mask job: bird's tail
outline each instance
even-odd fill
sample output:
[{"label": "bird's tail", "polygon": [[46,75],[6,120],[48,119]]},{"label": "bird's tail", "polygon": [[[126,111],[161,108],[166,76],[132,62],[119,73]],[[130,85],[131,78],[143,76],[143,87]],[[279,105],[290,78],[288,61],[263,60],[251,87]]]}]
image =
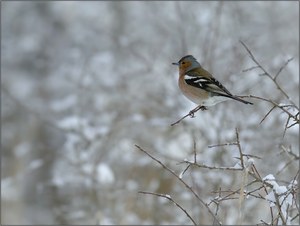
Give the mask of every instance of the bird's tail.
[{"label": "bird's tail", "polygon": [[236,96],[227,96],[233,99],[241,102],[245,104],[249,104],[253,105],[253,103],[246,101]]},{"label": "bird's tail", "polygon": [[237,96],[231,95],[229,95],[230,93],[229,94],[221,93],[214,92],[213,95],[219,96],[223,96],[229,98],[239,101],[245,104],[249,104],[253,105],[253,103],[246,101]]}]

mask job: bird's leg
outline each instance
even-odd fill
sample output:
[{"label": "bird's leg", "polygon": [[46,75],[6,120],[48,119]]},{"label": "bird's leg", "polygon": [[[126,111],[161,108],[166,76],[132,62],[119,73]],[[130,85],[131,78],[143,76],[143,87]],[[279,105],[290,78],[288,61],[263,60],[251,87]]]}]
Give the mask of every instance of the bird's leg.
[{"label": "bird's leg", "polygon": [[198,106],[192,110],[187,114],[180,119],[176,121],[177,122],[171,124],[171,126],[173,126],[179,123],[184,119],[189,116],[192,117],[194,117],[194,113],[195,113],[199,110],[201,109],[203,111],[208,109],[204,106],[198,105],[200,106]]},{"label": "bird's leg", "polygon": [[208,109],[204,106],[200,105],[198,106],[189,112],[189,114],[192,118],[195,117],[194,115],[197,111],[201,109],[203,111]]}]

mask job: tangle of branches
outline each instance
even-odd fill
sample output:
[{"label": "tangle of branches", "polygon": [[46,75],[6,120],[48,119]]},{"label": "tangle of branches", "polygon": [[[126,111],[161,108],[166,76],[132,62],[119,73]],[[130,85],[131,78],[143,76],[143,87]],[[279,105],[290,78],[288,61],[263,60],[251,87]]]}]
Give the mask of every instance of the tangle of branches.
[{"label": "tangle of branches", "polygon": [[[206,210],[211,217],[213,226],[215,224],[221,225],[222,221],[218,214],[222,202],[227,202],[231,200],[239,200],[239,218],[238,223],[240,226],[243,222],[243,206],[246,200],[246,196],[262,200],[269,203],[270,222],[266,222],[261,219],[258,224],[266,225],[293,224],[299,223],[299,204],[297,195],[299,191],[297,184],[297,179],[299,176],[299,168],[288,186],[279,186],[274,176],[271,174],[263,178],[257,167],[256,160],[260,161],[261,157],[250,154],[244,152],[240,139],[239,131],[236,127],[235,132],[235,141],[221,144],[209,145],[208,148],[217,148],[225,146],[231,146],[237,148],[239,153],[238,162],[235,166],[220,166],[208,165],[198,162],[196,144],[194,140],[193,156],[193,160],[185,160],[179,163],[187,165],[179,175],[177,173],[148,151],[137,145],[136,148],[144,154],[145,154],[158,164],[181,184]],[[184,174],[192,168],[201,170],[202,169],[221,171],[225,172],[229,174],[233,172],[241,172],[241,186],[235,189],[227,190],[220,189],[211,193],[218,195],[207,202],[198,194],[196,190],[183,179]],[[299,125],[299,108],[292,100],[287,93],[278,82],[278,78],[283,70],[293,58],[288,59],[278,70],[274,75],[270,74],[258,61],[252,52],[243,41],[240,42],[247,52],[251,59],[256,65],[243,71],[248,71],[254,69],[258,69],[262,71],[261,75],[265,76],[272,81],[288,104],[281,104],[269,98],[252,95],[242,96],[262,101],[271,105],[270,109],[264,116],[259,123],[263,123],[271,114],[277,108],[288,117],[287,118],[284,126],[283,137],[285,136],[287,130],[292,127]],[[155,196],[161,198],[166,199],[172,203],[190,220],[193,225],[198,225],[197,221],[190,210],[186,209],[181,203],[175,200],[177,198],[167,194],[162,194],[149,191],[139,191],[140,194]],[[281,169],[285,169],[291,163],[299,160],[299,155],[295,154],[289,147],[281,146],[282,151],[290,157],[290,161],[285,164]],[[203,106],[198,106],[175,122],[170,125],[173,126],[178,124],[187,117],[195,117],[195,113],[201,110],[206,110]]]}]

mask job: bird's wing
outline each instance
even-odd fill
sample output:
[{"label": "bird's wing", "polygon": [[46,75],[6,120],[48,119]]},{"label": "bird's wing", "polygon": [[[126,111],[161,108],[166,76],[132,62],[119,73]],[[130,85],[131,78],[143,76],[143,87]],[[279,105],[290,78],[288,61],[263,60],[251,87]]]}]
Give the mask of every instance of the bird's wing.
[{"label": "bird's wing", "polygon": [[213,77],[212,76],[208,77],[200,76],[199,75],[195,76],[185,75],[185,82],[189,85],[202,89],[203,89],[216,95],[220,95],[224,96],[233,96],[220,82]]}]

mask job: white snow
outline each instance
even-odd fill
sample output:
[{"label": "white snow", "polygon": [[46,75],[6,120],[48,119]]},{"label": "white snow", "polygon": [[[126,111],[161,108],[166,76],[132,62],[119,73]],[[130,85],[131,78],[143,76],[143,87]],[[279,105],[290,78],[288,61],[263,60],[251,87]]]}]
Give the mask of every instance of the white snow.
[{"label": "white snow", "polygon": [[240,169],[242,168],[240,162],[238,162],[231,168]]},{"label": "white snow", "polygon": [[166,197],[171,199],[171,196],[169,194],[165,194]]},{"label": "white snow", "polygon": [[298,183],[297,180],[292,180],[288,186],[289,189],[295,188],[296,187]]},{"label": "white snow", "polygon": [[50,108],[56,112],[60,112],[69,109],[74,106],[77,102],[77,96],[73,94],[69,95],[67,95],[67,96],[58,100],[56,100],[51,103],[50,104]]},{"label": "white snow", "polygon": [[[289,191],[286,186],[279,186],[275,180],[275,177],[271,174],[270,174],[263,178],[263,180],[268,182],[273,185],[273,189],[265,196],[265,199],[270,202],[269,203],[270,207],[274,207],[276,202],[280,207],[285,219],[287,219],[287,223],[289,222],[290,224],[290,216],[286,215],[289,213],[287,211],[289,207],[293,204],[293,197],[291,193],[289,193]],[[277,199],[276,200],[275,193],[277,197]]]},{"label": "white snow", "polygon": [[82,171],[87,174],[88,174],[88,175],[93,173],[93,168],[94,170],[93,164],[88,163],[84,163],[82,166]]},{"label": "white snow", "polygon": [[280,195],[286,192],[287,190],[286,186],[280,186],[276,185],[278,186],[274,186],[274,189],[277,194]]},{"label": "white snow", "polygon": [[184,173],[184,169],[179,175],[179,178],[182,179]]},{"label": "white snow", "polygon": [[68,130],[74,129],[78,129],[80,125],[82,125],[85,120],[86,119],[82,119],[77,116],[73,115],[74,116],[69,116],[61,120],[57,123],[60,128],[65,129],[70,129]]},{"label": "white snow", "polygon": [[113,172],[109,165],[108,165],[105,163],[100,163],[97,167],[97,179],[99,183],[106,184],[111,184],[115,181],[115,177]]},{"label": "white snow", "polygon": [[270,174],[266,176],[261,180],[265,181],[274,186],[275,185],[276,187],[277,184],[275,180],[275,177],[271,174]]},{"label": "white snow", "polygon": [[28,142],[23,142],[19,144],[14,148],[14,150],[13,151],[16,157],[21,157],[27,154],[31,149],[32,148],[30,143]]},{"label": "white snow", "polygon": [[246,161],[250,164],[248,165],[253,165],[255,161],[253,158],[250,158]]},{"label": "white snow", "polygon": [[270,193],[265,196],[265,198],[268,202],[269,200],[270,207],[274,207],[275,206],[275,202],[276,202],[275,196],[272,190]]},{"label": "white snow", "polygon": [[16,178],[8,177],[1,179],[1,201],[4,201],[8,200],[13,201],[19,200],[21,197],[21,193],[18,191],[20,187],[17,182]]},{"label": "white snow", "polygon": [[33,170],[38,168],[42,166],[44,162],[42,159],[37,159],[32,161],[31,161],[29,165],[29,169]]}]

